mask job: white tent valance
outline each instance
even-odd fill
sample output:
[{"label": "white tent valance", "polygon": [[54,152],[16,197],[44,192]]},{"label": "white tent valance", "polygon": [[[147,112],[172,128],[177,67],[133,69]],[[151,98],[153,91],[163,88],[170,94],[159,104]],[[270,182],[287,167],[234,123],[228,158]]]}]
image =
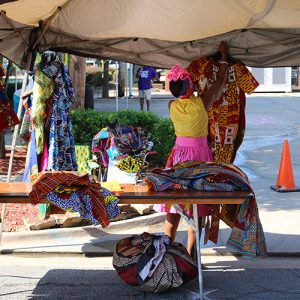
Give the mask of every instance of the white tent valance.
[{"label": "white tent valance", "polygon": [[29,51],[36,51],[41,52],[47,50],[66,52],[89,57],[110,58],[142,65],[149,65],[168,68],[177,63],[186,66],[194,59],[199,56],[212,54],[216,52],[220,41],[225,40],[230,44],[230,54],[250,66],[257,67],[294,66],[300,63],[300,1],[294,0],[150,0],[22,0],[3,3],[0,7],[1,12],[0,21],[0,53],[21,66],[25,66]]}]

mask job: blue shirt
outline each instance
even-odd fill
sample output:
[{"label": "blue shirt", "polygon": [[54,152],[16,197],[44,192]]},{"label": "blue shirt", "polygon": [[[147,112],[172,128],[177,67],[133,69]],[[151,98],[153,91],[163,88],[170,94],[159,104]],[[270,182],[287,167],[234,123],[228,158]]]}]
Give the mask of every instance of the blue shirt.
[{"label": "blue shirt", "polygon": [[152,88],[151,80],[157,77],[158,75],[154,68],[146,66],[147,67],[139,68],[137,72],[137,77],[139,78],[138,85],[138,89],[141,90],[147,90]]}]

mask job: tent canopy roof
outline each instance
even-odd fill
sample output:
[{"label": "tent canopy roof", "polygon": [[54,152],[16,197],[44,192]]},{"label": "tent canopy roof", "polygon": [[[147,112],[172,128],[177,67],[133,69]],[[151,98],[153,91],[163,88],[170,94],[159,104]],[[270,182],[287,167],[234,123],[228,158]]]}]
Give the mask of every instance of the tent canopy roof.
[{"label": "tent canopy roof", "polygon": [[84,0],[20,0],[18,1],[1,1],[0,10],[0,53],[19,65],[26,66],[29,51],[36,51],[41,52],[49,49],[64,52],[90,57],[110,58],[145,65],[168,68],[177,63],[185,66],[198,56],[214,54],[217,50],[220,41],[225,40],[230,44],[230,54],[250,66],[262,67],[275,66],[287,66],[298,65],[300,61],[300,0],[191,0],[187,1],[181,0]]}]

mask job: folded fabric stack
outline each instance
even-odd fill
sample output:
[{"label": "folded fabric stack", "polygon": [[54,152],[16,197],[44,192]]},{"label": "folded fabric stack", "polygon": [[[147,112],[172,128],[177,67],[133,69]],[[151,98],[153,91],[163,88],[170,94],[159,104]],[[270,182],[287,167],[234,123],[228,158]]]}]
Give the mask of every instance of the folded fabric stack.
[{"label": "folded fabric stack", "polygon": [[[147,173],[145,180],[149,187],[155,191],[176,190],[186,190],[191,189],[203,191],[216,191],[220,192],[239,191],[247,191],[252,192],[253,196],[240,205],[223,205],[220,214],[218,209],[216,209],[211,221],[218,226],[218,222],[213,221],[217,218],[222,220],[227,224],[232,227],[232,232],[227,243],[227,245],[232,247],[240,252],[246,257],[265,256],[267,252],[264,234],[262,226],[259,217],[258,209],[254,193],[250,185],[246,174],[239,168],[231,164],[208,162],[191,161],[178,164],[170,169],[155,169]],[[209,240],[216,242],[217,236],[214,232],[214,238]],[[213,232],[216,228],[212,228]]]},{"label": "folded fabric stack", "polygon": [[39,203],[43,197],[45,198],[55,205],[62,209],[75,212],[79,212],[81,218],[90,219],[94,225],[100,224],[104,228],[108,226],[111,219],[119,215],[120,211],[118,204],[119,200],[115,195],[106,189],[102,188],[100,184],[90,181],[88,174],[80,176],[72,172],[60,171],[55,172],[43,172],[32,176],[33,187],[29,196],[33,203]]}]

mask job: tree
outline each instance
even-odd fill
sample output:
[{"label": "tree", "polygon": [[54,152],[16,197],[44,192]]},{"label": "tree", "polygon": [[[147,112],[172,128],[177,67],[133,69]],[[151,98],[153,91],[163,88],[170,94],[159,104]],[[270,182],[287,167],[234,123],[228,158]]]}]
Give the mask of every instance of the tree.
[{"label": "tree", "polygon": [[124,97],[125,93],[125,81],[126,63],[124,62],[120,62],[119,65],[118,82],[118,96],[120,97]]},{"label": "tree", "polygon": [[71,55],[69,61],[70,65],[69,66],[69,70],[75,92],[75,101],[72,107],[75,109],[82,108],[84,108],[85,98],[85,88],[86,66],[86,59],[82,57]]},{"label": "tree", "polygon": [[109,96],[109,60],[105,60],[104,62],[103,79],[103,85],[102,94],[102,98],[108,98]]}]

